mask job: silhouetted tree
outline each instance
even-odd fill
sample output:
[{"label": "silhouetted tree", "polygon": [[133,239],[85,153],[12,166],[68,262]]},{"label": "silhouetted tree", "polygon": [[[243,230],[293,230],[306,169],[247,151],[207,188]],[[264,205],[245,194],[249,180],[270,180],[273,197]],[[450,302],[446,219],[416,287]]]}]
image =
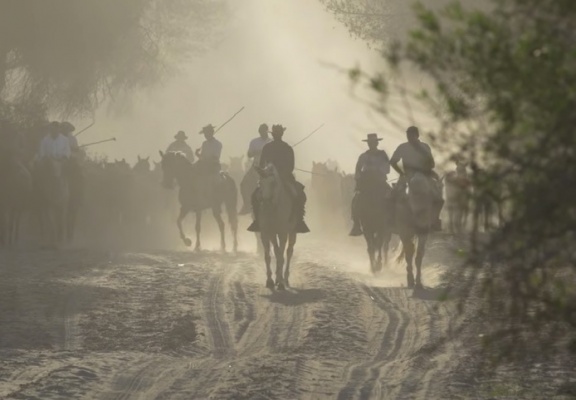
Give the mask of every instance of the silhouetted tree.
[{"label": "silhouetted tree", "polygon": [[173,71],[181,60],[210,46],[226,12],[224,0],[49,0],[8,0],[0,2],[0,102],[11,104],[39,104],[64,113],[76,113],[94,109],[105,99],[127,90],[152,84]]}]

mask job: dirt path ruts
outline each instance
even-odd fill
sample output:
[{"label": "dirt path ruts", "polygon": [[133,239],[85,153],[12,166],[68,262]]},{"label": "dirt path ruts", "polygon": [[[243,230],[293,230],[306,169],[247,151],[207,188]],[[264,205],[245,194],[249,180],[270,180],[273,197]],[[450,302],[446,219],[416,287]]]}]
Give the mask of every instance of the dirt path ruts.
[{"label": "dirt path ruts", "polygon": [[[435,303],[414,298],[408,289],[372,286],[330,266],[326,260],[316,259],[312,262],[298,262],[293,266],[292,288],[284,292],[271,292],[264,288],[265,274],[262,261],[252,256],[211,253],[164,253],[155,255],[137,254],[120,255],[88,273],[75,274],[73,286],[61,276],[69,292],[60,298],[55,325],[61,327],[52,354],[47,356],[46,367],[37,367],[35,372],[16,356],[6,366],[15,369],[10,375],[22,381],[13,398],[35,397],[55,400],[63,392],[42,376],[58,377],[60,384],[79,398],[128,399],[176,399],[213,398],[220,399],[299,398],[303,399],[434,398],[438,377],[450,357],[432,358],[427,346],[442,339],[450,314],[446,306],[434,307]],[[88,287],[91,296],[83,294]]]}]

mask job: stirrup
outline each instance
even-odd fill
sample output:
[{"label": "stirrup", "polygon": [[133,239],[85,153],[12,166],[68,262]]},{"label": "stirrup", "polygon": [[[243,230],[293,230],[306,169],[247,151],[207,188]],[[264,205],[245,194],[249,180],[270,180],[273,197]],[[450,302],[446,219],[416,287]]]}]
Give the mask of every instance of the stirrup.
[{"label": "stirrup", "polygon": [[360,226],[356,225],[355,224],[349,234],[349,236],[356,237],[363,235],[363,232]]},{"label": "stirrup", "polygon": [[251,232],[258,233],[260,232],[259,223],[255,220],[254,220],[251,225],[247,228],[247,231]]},{"label": "stirrup", "polygon": [[310,230],[306,224],[302,219],[297,225],[296,228],[296,233],[309,233],[310,231]]}]

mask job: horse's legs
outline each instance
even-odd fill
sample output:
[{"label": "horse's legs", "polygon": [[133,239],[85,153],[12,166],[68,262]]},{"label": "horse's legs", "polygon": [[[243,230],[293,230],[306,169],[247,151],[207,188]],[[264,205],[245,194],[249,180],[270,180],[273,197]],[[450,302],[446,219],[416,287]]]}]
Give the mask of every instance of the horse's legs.
[{"label": "horse's legs", "polygon": [[225,233],[225,225],[221,215],[221,211],[220,207],[216,207],[218,208],[213,208],[213,215],[218,225],[219,230],[220,232],[221,246],[221,250],[224,251],[226,250]]},{"label": "horse's legs", "polygon": [[270,289],[274,289],[274,282],[272,279],[271,261],[270,248],[270,239],[265,235],[261,235],[261,242],[263,250],[266,267],[266,272],[267,276],[266,287]]},{"label": "horse's legs", "polygon": [[284,274],[284,282],[286,287],[290,287],[289,282],[290,268],[291,260],[293,255],[294,247],[296,242],[297,236],[295,232],[291,232],[288,237],[288,244],[286,252],[286,264]]},{"label": "horse's legs", "polygon": [[275,252],[276,262],[276,284],[279,290],[284,290],[285,288],[283,277],[284,259],[284,253],[286,248],[287,240],[287,234],[278,234],[278,240],[274,241]]},{"label": "horse's legs", "polygon": [[191,241],[190,239],[186,237],[185,233],[183,232],[182,223],[184,219],[188,213],[188,210],[182,206],[181,206],[179,214],[177,220],[177,226],[179,230],[180,237],[183,241],[186,246],[190,247],[191,245]]},{"label": "horse's legs", "polygon": [[382,270],[382,250],[384,237],[383,239],[383,234],[381,231],[377,231],[375,235],[375,250],[377,254],[376,268],[376,272],[378,272]]},{"label": "horse's legs", "polygon": [[413,239],[411,235],[403,235],[401,238],[404,250],[405,258],[407,265],[406,267],[407,271],[407,283],[409,288],[413,288],[415,283],[414,280],[413,268],[414,248],[414,244],[412,240]]},{"label": "horse's legs", "polygon": [[200,238],[201,230],[202,215],[202,211],[196,211],[195,213],[196,219],[195,224],[196,238],[195,251],[197,251],[201,250],[201,242]]},{"label": "horse's legs", "polygon": [[74,234],[77,215],[78,210],[76,206],[75,205],[71,205],[68,210],[67,215],[67,222],[66,220],[67,226],[67,241],[70,242],[73,240]]},{"label": "horse's legs", "polygon": [[384,257],[384,265],[388,265],[388,257],[390,244],[392,236],[391,232],[387,230],[383,233],[382,246]]},{"label": "horse's legs", "polygon": [[418,234],[418,241],[415,260],[416,268],[416,287],[422,287],[421,276],[421,268],[423,259],[425,252],[428,235],[426,234]]},{"label": "horse's legs", "polygon": [[366,241],[367,247],[367,252],[369,257],[370,263],[370,268],[373,273],[375,270],[375,255],[374,240],[374,236],[372,232],[368,229],[364,228],[364,236]]}]

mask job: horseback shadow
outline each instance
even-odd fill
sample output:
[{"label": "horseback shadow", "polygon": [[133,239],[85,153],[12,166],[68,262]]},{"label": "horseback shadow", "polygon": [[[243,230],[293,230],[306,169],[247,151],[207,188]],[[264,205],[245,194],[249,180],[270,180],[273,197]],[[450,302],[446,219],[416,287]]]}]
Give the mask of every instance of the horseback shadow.
[{"label": "horseback shadow", "polygon": [[431,301],[445,301],[453,299],[456,297],[456,293],[452,288],[448,287],[437,287],[433,288],[425,287],[418,287],[413,289],[413,293],[412,297],[417,299]]},{"label": "horseback shadow", "polygon": [[299,306],[304,304],[315,303],[323,300],[326,296],[324,290],[320,289],[307,289],[289,288],[288,290],[280,291],[276,290],[260,296],[267,299],[271,302],[281,304],[287,306]]}]

